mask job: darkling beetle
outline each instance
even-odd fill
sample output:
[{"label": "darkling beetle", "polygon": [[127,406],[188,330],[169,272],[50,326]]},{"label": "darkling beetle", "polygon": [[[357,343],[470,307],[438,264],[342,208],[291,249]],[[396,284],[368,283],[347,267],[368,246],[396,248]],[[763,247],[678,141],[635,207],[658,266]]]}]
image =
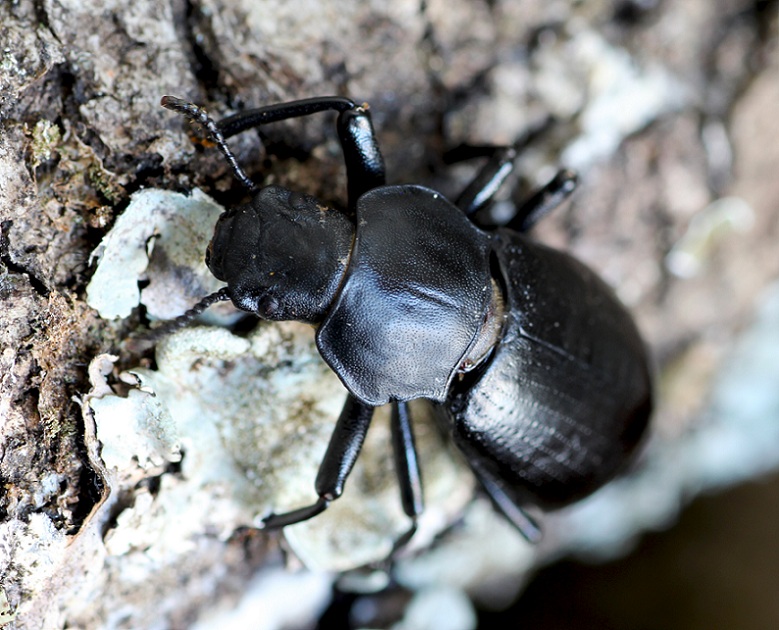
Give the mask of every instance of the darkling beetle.
[{"label": "darkling beetle", "polygon": [[[211,304],[224,300],[265,320],[297,320],[315,325],[318,351],[350,391],[315,479],[316,503],[282,514],[269,514],[260,527],[277,529],[318,515],[340,495],[360,451],[376,406],[391,402],[392,441],[403,509],[414,525],[395,545],[402,545],[413,535],[423,504],[421,480],[407,400],[428,398],[491,500],[529,541],[538,540],[541,532],[526,507],[555,508],[576,501],[603,485],[625,465],[646,430],[652,405],[650,372],[644,346],[629,314],[602,280],[571,256],[532,241],[522,234],[573,191],[577,176],[564,170],[522,205],[508,225],[486,232],[476,218],[512,169],[519,146],[493,148],[491,157],[454,204],[432,189],[416,185],[386,185],[383,160],[366,106],[341,97],[310,98],[248,110],[215,122],[197,105],[166,95],[161,104],[203,126],[229,162],[237,178],[252,192],[252,200],[222,213],[206,253],[207,267],[227,286],[203,300],[167,328],[183,325]],[[328,110],[338,111],[337,130],[344,154],[348,186],[348,212],[332,209],[311,196],[277,186],[257,187],[240,168],[225,139],[250,128]]]}]

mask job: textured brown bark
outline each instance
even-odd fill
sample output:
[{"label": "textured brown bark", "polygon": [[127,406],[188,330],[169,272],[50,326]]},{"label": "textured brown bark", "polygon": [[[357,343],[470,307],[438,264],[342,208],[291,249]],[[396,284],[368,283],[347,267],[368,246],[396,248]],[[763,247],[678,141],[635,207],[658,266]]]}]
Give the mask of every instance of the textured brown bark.
[{"label": "textured brown bark", "polygon": [[[158,105],[166,92],[205,104],[215,116],[274,101],[336,93],[370,102],[392,181],[425,183],[453,196],[468,178],[468,167],[444,170],[438,155],[458,142],[506,144],[551,111],[559,122],[522,161],[521,191],[538,184],[588,126],[583,114],[592,103],[599,63],[585,64],[587,56],[627,55],[638,69],[660,67],[676,82],[646,121],[580,163],[584,182],[572,204],[539,227],[539,238],[569,249],[603,273],[636,314],[662,374],[656,431],[670,441],[700,420],[713,375],[738,331],[746,325],[760,291],[779,275],[779,179],[775,178],[777,123],[776,3],[726,0],[673,3],[593,2],[576,4],[523,1],[332,2],[221,0],[21,0],[0,4],[0,523],[8,527],[0,546],[0,584],[19,617],[9,627],[35,627],[40,618],[69,624],[71,613],[51,582],[53,612],[29,609],[31,567],[19,565],[14,535],[32,522],[47,524],[63,545],[74,542],[108,488],[89,451],[81,408],[73,399],[90,390],[87,367],[96,354],[119,351],[121,340],[142,322],[140,311],[125,320],[104,321],[85,302],[85,288],[94,270],[89,256],[128,204],[130,194],[142,188],[185,189],[200,186],[227,204],[241,195],[216,151],[196,152],[180,120]],[[246,133],[233,144],[239,159],[256,178],[268,178],[335,202],[343,198],[344,181],[329,118],[279,124],[262,136]],[[690,278],[672,274],[666,257],[700,211],[724,196],[738,196],[751,207],[755,224],[716,232],[701,251],[699,270]],[[213,550],[229,568],[222,587],[201,600],[185,591],[159,614],[160,627],[186,627],[209,605],[233,597],[265,555],[263,546],[246,555],[235,544]],[[150,359],[121,351],[119,368]],[[123,627],[122,622],[101,620],[108,627]],[[123,604],[104,601],[101,611]],[[618,111],[633,103],[614,100]]]}]

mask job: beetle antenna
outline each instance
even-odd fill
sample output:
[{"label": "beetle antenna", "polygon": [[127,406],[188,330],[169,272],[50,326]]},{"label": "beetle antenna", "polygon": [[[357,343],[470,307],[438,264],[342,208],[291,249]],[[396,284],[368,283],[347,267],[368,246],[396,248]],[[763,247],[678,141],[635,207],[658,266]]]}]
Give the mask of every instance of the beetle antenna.
[{"label": "beetle antenna", "polygon": [[167,321],[158,327],[137,337],[145,341],[154,342],[188,325],[198,316],[211,306],[219,302],[231,300],[228,293],[228,287],[224,287],[219,290],[203,298],[191,308],[181,315],[171,320]]},{"label": "beetle antenna", "polygon": [[183,115],[192,122],[197,123],[204,127],[230,165],[233,172],[239,181],[253,194],[258,188],[241,168],[216,123],[208,114],[205,109],[193,103],[185,101],[176,97],[167,95],[162,97],[161,104],[165,108]]}]

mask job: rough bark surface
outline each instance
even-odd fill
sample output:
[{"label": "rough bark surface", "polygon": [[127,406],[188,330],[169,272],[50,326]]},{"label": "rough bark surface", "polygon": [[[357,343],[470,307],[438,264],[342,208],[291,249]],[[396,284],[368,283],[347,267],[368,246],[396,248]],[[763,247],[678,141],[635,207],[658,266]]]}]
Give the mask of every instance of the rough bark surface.
[{"label": "rough bark surface", "polygon": [[[216,538],[191,551],[189,566],[168,567],[134,596],[117,588],[91,592],[95,606],[72,603],[82,578],[122,562],[117,554],[108,559],[100,541],[136,497],[132,488],[112,498],[110,519],[88,525],[111,489],[79,400],[90,388],[87,366],[98,353],[119,353],[118,369],[151,359],[119,347],[123,338],[146,322],[143,308],[124,319],[104,320],[86,303],[86,287],[95,269],[89,257],[140,188],[204,189],[222,203],[234,202],[242,194],[217,152],[195,150],[180,119],[158,106],[162,94],[203,102],[216,117],[257,105],[315,95],[342,94],[370,102],[392,181],[425,183],[453,197],[472,171],[467,164],[447,170],[439,158],[444,149],[462,143],[507,144],[551,113],[557,122],[522,158],[517,195],[547,179],[561,162],[580,169],[583,184],[572,202],[538,228],[538,238],[572,251],[603,274],[634,312],[656,359],[660,376],[656,434],[670,443],[700,423],[716,371],[740,330],[750,322],[758,295],[779,276],[778,129],[779,74],[775,1],[591,2],[425,0],[316,2],[312,0],[7,0],[0,4],[0,521],[0,587],[8,599],[9,628],[64,627],[189,627],[210,607],[237,599],[255,569],[279,558],[262,540],[225,543]],[[316,117],[237,137],[233,149],[254,179],[281,183],[336,203],[343,200],[344,178],[330,118]]]}]

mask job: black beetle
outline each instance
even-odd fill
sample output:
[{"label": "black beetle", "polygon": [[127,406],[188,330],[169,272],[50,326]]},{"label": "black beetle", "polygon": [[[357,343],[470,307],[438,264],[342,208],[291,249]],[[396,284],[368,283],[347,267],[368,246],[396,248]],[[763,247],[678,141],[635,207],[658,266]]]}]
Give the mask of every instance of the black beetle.
[{"label": "black beetle", "polygon": [[[487,163],[454,204],[433,190],[417,185],[386,186],[383,162],[367,108],[342,97],[312,98],[264,107],[233,115],[216,123],[198,106],[166,95],[161,104],[203,125],[253,196],[249,203],[227,210],[219,219],[205,259],[214,276],[228,284],[176,321],[181,326],[213,302],[230,299],[238,308],[268,320],[298,320],[315,325],[318,351],[350,391],[314,483],[318,500],[310,506],[265,517],[261,526],[275,529],[313,517],[339,496],[360,451],[375,407],[391,401],[393,445],[404,510],[414,524],[398,545],[409,539],[422,508],[422,489],[407,400],[429,398],[492,501],[529,540],[539,539],[539,529],[524,507],[553,508],[568,504],[598,489],[623,467],[644,434],[651,409],[651,381],[645,349],[632,319],[608,287],[592,271],[568,255],[532,241],[521,234],[574,190],[576,175],[564,170],[523,205],[507,226],[485,232],[475,218],[512,169],[519,145],[493,149]],[[327,110],[339,112],[337,128],[347,169],[348,209],[344,212],[330,208],[313,197],[277,186],[257,187],[240,168],[224,139],[252,127]]]}]

